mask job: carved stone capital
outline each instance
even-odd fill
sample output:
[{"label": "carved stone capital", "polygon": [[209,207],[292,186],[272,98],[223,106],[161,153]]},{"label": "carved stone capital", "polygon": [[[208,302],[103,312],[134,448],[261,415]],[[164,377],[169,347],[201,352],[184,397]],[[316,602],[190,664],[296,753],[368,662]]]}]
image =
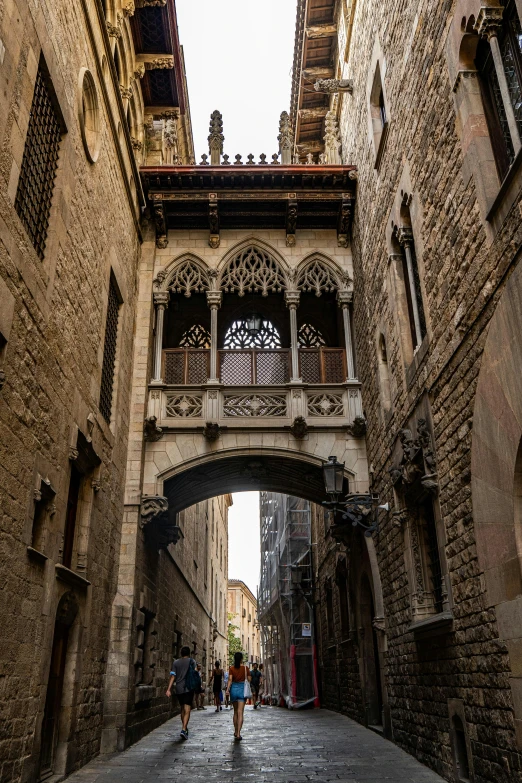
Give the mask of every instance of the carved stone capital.
[{"label": "carved stone capital", "polygon": [[159,236],[156,240],[156,247],[159,249],[165,249],[168,245],[168,240],[167,236]]},{"label": "carved stone capital", "polygon": [[160,270],[157,274],[153,281],[153,283],[154,287],[160,289],[163,284],[166,278],[167,274],[165,270]]},{"label": "carved stone capital", "polygon": [[385,633],[385,620],[384,616],[380,617],[375,617],[372,622],[374,629],[380,632]]},{"label": "carved stone capital", "polygon": [[300,300],[300,291],[296,290],[297,291],[291,291],[285,291],[284,297],[286,305],[291,309],[295,309],[299,306]]},{"label": "carved stone capital", "polygon": [[496,37],[502,26],[503,12],[503,6],[491,7],[482,6],[477,16],[477,19],[474,28],[479,35],[488,39],[489,41],[492,37]]},{"label": "carved stone capital", "polygon": [[220,309],[222,302],[222,291],[207,291],[206,294],[207,300],[207,304],[211,309],[216,308]]},{"label": "carved stone capital", "polygon": [[110,38],[121,39],[122,35],[121,29],[117,26],[108,21],[106,21],[107,32]]},{"label": "carved stone capital", "polygon": [[135,66],[134,75],[135,79],[141,79],[144,77],[145,71],[145,67],[144,63],[140,63]]},{"label": "carved stone capital", "polygon": [[392,524],[397,527],[401,527],[407,523],[409,518],[409,512],[407,508],[402,508],[396,510],[392,512]]},{"label": "carved stone capital", "polygon": [[153,294],[153,300],[156,307],[167,307],[170,297],[169,291],[155,291]]},{"label": "carved stone capital", "polygon": [[210,235],[209,240],[209,245],[212,249],[216,249],[219,248],[220,244],[220,236],[218,235]]},{"label": "carved stone capital", "polygon": [[348,307],[352,302],[353,300],[353,290],[339,290],[337,293],[337,301],[340,308]]},{"label": "carved stone capital", "polygon": [[459,86],[463,80],[470,80],[477,79],[479,74],[477,70],[459,70],[456,77],[452,90],[455,94],[458,90]]},{"label": "carved stone capital", "polygon": [[129,17],[133,16],[135,12],[135,4],[134,0],[125,0],[125,1],[122,6],[122,9],[124,16]]},{"label": "carved stone capital", "polygon": [[101,482],[99,478],[93,478],[91,481],[91,487],[95,493],[99,492],[101,488]]},{"label": "carved stone capital", "polygon": [[132,98],[133,94],[132,88],[128,87],[126,87],[120,84],[120,92],[122,99],[126,99],[129,100]]},{"label": "carved stone capital", "polygon": [[133,150],[137,152],[141,152],[143,148],[143,143],[139,140],[134,137],[131,137],[131,143]]},{"label": "carved stone capital", "polygon": [[403,247],[411,246],[413,243],[413,233],[410,227],[399,227],[396,233],[399,244]]},{"label": "carved stone capital", "polygon": [[351,425],[348,426],[348,431],[353,437],[358,439],[362,438],[366,435],[367,431],[367,423],[364,417],[360,416],[356,416],[353,421]]},{"label": "carved stone capital", "polygon": [[303,440],[307,436],[309,429],[307,422],[303,416],[298,416],[294,418],[294,419],[290,427],[290,431],[293,436],[296,440]]}]

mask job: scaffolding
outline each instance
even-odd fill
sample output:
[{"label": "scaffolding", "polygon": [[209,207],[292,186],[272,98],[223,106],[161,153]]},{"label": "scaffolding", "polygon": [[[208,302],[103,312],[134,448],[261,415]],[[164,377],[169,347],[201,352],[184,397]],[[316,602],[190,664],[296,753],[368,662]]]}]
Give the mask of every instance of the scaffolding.
[{"label": "scaffolding", "polygon": [[265,694],[273,703],[295,708],[307,706],[319,706],[317,683],[317,671],[312,602],[311,511],[309,502],[295,497],[273,493],[260,492],[261,539],[261,570],[258,603],[258,612],[263,650],[265,685]]}]

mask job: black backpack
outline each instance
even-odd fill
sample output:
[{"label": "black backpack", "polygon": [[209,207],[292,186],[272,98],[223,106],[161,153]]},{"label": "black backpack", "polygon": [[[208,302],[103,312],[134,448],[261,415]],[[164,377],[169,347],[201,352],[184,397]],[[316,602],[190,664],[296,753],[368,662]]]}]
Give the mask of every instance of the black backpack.
[{"label": "black backpack", "polygon": [[194,660],[190,658],[189,668],[186,675],[185,680],[185,688],[189,691],[197,690],[196,689],[198,685],[201,681],[200,677],[196,670],[196,664]]}]

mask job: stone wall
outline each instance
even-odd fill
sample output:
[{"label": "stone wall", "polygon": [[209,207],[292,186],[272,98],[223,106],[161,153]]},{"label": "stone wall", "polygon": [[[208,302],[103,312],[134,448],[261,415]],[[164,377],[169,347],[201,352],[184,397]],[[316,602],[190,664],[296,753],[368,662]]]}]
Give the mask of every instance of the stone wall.
[{"label": "stone wall", "polygon": [[[110,607],[115,588],[115,564],[119,550],[129,415],[129,388],[126,381],[131,371],[138,259],[140,255],[137,193],[128,187],[134,163],[113,132],[120,110],[110,77],[103,92],[100,82],[103,40],[92,4],[85,3],[45,2],[14,2],[0,5],[1,50],[0,173],[0,363],[6,380],[0,393],[0,500],[1,582],[5,605],[0,656],[0,697],[3,727],[0,743],[0,778],[4,781],[37,779],[40,739],[56,612],[61,597],[70,592],[78,612],[70,633],[65,680],[63,721],[60,726],[58,772],[76,768],[98,753],[102,718],[102,692],[109,633]],[[14,204],[38,65],[43,55],[66,129],[62,138],[44,259],[39,258],[14,208]],[[121,295],[112,422],[108,425],[98,410],[108,291],[111,269]],[[79,431],[94,462],[84,475],[72,567],[81,577],[76,580],[67,569],[59,570],[73,447],[77,447]],[[100,106],[101,147],[97,164],[88,162],[80,133],[77,88],[80,68],[89,67],[96,81]],[[51,483],[53,498],[38,547],[33,535],[33,518],[43,478]]]},{"label": "stone wall", "polygon": [[[514,165],[509,189],[493,181],[496,203],[489,202],[489,220],[484,216],[482,187],[485,174],[478,157],[464,156],[470,139],[465,135],[460,93],[452,91],[459,66],[458,52],[461,18],[477,12],[480,4],[445,2],[425,2],[422,8],[397,2],[357,5],[348,62],[339,64],[344,76],[354,80],[353,96],[343,95],[340,116],[344,161],[358,166],[358,190],[353,240],[358,367],[368,428],[368,459],[373,471],[373,490],[398,510],[389,472],[395,460],[398,429],[407,425],[427,394],[438,464],[438,499],[450,584],[449,598],[454,618],[453,631],[425,641],[416,640],[409,628],[412,619],[404,527],[390,515],[381,515],[381,530],[375,541],[384,594],[387,646],[384,659],[394,741],[449,779],[454,779],[449,717],[454,699],[461,701],[475,781],[519,780],[522,767],[514,724],[514,703],[510,683],[515,664],[499,634],[493,606],[498,600],[483,577],[484,560],[478,559],[471,489],[471,452],[476,388],[490,318],[517,261],[521,239],[518,165]],[[397,292],[397,272],[393,270],[391,224],[406,201],[411,214],[428,334],[413,358],[404,348],[404,318]],[[378,169],[369,124],[369,91],[379,62],[389,126]],[[377,337],[385,334],[391,390],[391,410],[385,410],[379,376]],[[514,476],[505,472],[503,482],[512,488]],[[490,529],[490,546],[495,546],[495,528]]]}]

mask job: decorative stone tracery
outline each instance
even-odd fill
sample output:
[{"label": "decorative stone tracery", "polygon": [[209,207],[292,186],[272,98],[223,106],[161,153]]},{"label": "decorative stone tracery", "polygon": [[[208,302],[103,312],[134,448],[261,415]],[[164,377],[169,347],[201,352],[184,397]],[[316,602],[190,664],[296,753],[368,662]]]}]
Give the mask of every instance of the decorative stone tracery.
[{"label": "decorative stone tracery", "polygon": [[193,260],[187,260],[178,265],[167,281],[167,287],[175,293],[183,293],[186,297],[190,297],[192,293],[202,293],[210,289],[210,278],[208,272]]},{"label": "decorative stone tracery", "polygon": [[319,259],[313,259],[299,272],[297,280],[297,289],[307,292],[315,292],[316,296],[320,297],[323,292],[331,292],[340,289],[340,283],[339,279],[329,267]]},{"label": "decorative stone tracery", "polygon": [[277,261],[265,251],[252,246],[243,250],[228,263],[221,277],[221,289],[231,293],[236,292],[241,297],[247,293],[260,293],[265,297],[270,292],[282,292],[286,287],[286,281],[283,273]]}]

